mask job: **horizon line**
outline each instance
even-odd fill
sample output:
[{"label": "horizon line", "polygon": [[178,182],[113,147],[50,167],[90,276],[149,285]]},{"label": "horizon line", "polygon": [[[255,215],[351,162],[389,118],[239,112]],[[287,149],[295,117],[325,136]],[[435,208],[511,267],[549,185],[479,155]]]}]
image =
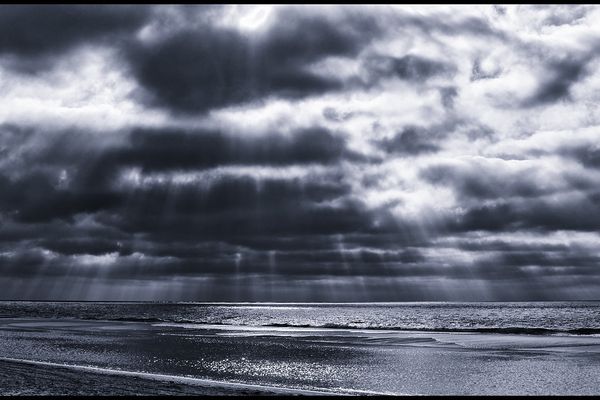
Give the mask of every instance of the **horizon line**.
[{"label": "horizon line", "polygon": [[300,301],[278,302],[244,301],[182,301],[160,300],[35,300],[13,299],[0,299],[0,303],[5,302],[13,302],[54,303],[142,303],[150,304],[165,303],[170,304],[225,305],[249,305],[253,304],[274,305],[284,305],[305,304],[326,305],[353,304],[358,305],[381,304],[432,303],[546,303],[569,302],[599,302],[600,299],[574,299],[552,300],[450,300],[421,300],[399,301],[366,301],[360,302],[344,301],[338,302]]}]

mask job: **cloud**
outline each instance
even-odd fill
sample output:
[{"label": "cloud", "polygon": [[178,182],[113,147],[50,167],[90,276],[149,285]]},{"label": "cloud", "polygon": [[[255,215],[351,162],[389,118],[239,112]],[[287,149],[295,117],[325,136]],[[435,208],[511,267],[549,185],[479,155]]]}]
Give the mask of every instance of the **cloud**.
[{"label": "cloud", "polygon": [[439,151],[439,146],[433,143],[435,140],[436,133],[416,126],[410,126],[405,128],[390,139],[385,139],[377,143],[377,146],[389,153],[395,153],[409,155],[417,155],[421,153],[427,153]]},{"label": "cloud", "polygon": [[408,54],[401,57],[375,55],[368,57],[365,62],[365,67],[369,75],[368,81],[377,82],[382,79],[395,77],[399,79],[417,83],[423,82],[436,75],[448,75],[454,73],[454,67],[442,62],[411,54]]},{"label": "cloud", "polygon": [[16,180],[12,180],[4,176],[0,176],[0,181],[6,190],[0,197],[0,210],[14,217],[17,221],[28,222],[37,222],[46,221],[56,218],[68,218],[75,214],[85,212],[92,212],[111,208],[117,205],[121,199],[119,195],[113,192],[88,188],[77,188],[73,190],[63,190],[54,185],[51,178],[41,173],[34,172]]},{"label": "cloud", "polygon": [[[172,204],[174,214],[191,215],[216,213],[220,210],[243,213],[261,206],[275,210],[281,205],[290,215],[282,218],[291,218],[295,207],[300,206],[304,197],[317,203],[349,194],[347,184],[342,181],[335,182],[311,180],[302,181],[292,177],[270,178],[230,175],[225,171],[215,175],[215,182],[207,189],[192,182],[186,185],[159,181],[153,185],[136,188],[118,186],[118,178],[132,168],[138,168],[142,174],[159,172],[175,178],[185,170],[198,171],[227,166],[247,165],[251,175],[253,166],[276,168],[287,165],[320,164],[333,166],[345,159],[358,161],[360,156],[346,149],[344,139],[323,128],[307,128],[287,135],[275,134],[245,138],[217,131],[165,129],[135,129],[126,135],[127,140],[101,146],[89,143],[91,137],[72,130],[52,133],[34,132],[32,140],[38,144],[24,150],[17,164],[24,169],[27,164],[43,168],[22,171],[14,177],[0,175],[6,189],[0,197],[1,209],[20,221],[29,222],[50,220],[54,218],[69,218],[79,213],[105,212],[126,204],[134,210],[128,211],[132,216],[137,214],[135,204],[141,208],[140,219],[151,219],[145,212],[159,213],[167,203]],[[316,208],[310,212],[327,219],[329,214],[340,214],[338,218],[344,220],[343,211],[334,207],[329,212],[327,208]],[[306,219],[296,224],[310,223]]]},{"label": "cloud", "polygon": [[595,146],[596,145],[590,143],[582,146],[572,146],[564,148],[562,151],[565,155],[572,157],[586,167],[593,168],[600,168],[600,149]]},{"label": "cloud", "polygon": [[135,190],[129,197],[126,205],[119,214],[99,215],[99,221],[106,225],[115,227],[122,231],[133,233],[149,233],[154,235],[175,237],[192,235],[198,239],[223,238],[239,235],[289,235],[350,233],[355,231],[378,230],[372,227],[371,213],[359,199],[345,196],[345,188],[331,184],[308,184],[300,182],[270,181],[257,182],[247,178],[225,178],[205,190],[189,187],[178,188],[166,186]]},{"label": "cloud", "polygon": [[49,60],[55,59],[61,54],[78,46],[93,43],[109,42],[140,29],[150,15],[150,8],[143,6],[111,6],[101,5],[92,7],[72,5],[5,5],[0,8],[0,55],[7,55],[17,57],[14,67],[25,72],[33,72],[46,66]]},{"label": "cloud", "polygon": [[354,57],[374,37],[379,33],[379,28],[366,17],[352,16],[336,21],[312,15],[306,15],[292,9],[283,11],[265,33],[247,34],[231,28],[220,28],[204,25],[191,30],[184,30],[148,43],[138,42],[130,47],[128,55],[134,76],[150,95],[149,102],[182,113],[201,113],[211,109],[257,101],[270,96],[289,98],[301,98],[341,89],[344,83],[335,76],[326,76],[310,70],[310,65],[328,57]]},{"label": "cloud", "polygon": [[457,229],[463,231],[475,230],[504,231],[534,230],[545,231],[563,230],[586,231],[595,231],[600,221],[600,209],[597,197],[577,196],[568,196],[568,201],[556,202],[542,200],[524,201],[502,201],[494,204],[477,206],[467,209],[453,226]]},{"label": "cloud", "polygon": [[582,59],[574,58],[570,58],[558,61],[550,62],[546,69],[543,77],[534,93],[524,100],[523,105],[528,106],[537,106],[562,100],[570,99],[570,93],[571,87],[582,79],[587,75],[587,68],[590,58],[589,57]]},{"label": "cloud", "polygon": [[280,165],[318,163],[328,164],[337,162],[345,158],[359,159],[361,155],[351,152],[347,147],[343,137],[321,127],[302,129],[289,135],[274,133],[256,137],[233,136],[223,132],[198,130],[192,131],[161,129],[136,129],[131,132],[127,145],[107,152],[104,157],[116,164],[138,166],[145,171],[176,169],[199,169],[231,164],[242,165]]},{"label": "cloud", "polygon": [[543,166],[537,166],[532,163],[515,167],[505,162],[477,160],[473,160],[468,162],[458,163],[436,164],[428,166],[420,172],[421,177],[434,184],[445,184],[453,187],[458,197],[465,201],[471,199],[478,200],[518,197],[537,197],[556,192],[563,188],[558,181],[548,183]]},{"label": "cloud", "polygon": [[283,301],[501,300],[591,298],[600,286],[596,269],[600,215],[597,95],[600,75],[594,71],[600,13],[595,7],[349,7],[191,6],[63,6],[3,6],[0,11],[0,81],[5,94],[0,106],[0,289],[8,297],[49,299]]}]

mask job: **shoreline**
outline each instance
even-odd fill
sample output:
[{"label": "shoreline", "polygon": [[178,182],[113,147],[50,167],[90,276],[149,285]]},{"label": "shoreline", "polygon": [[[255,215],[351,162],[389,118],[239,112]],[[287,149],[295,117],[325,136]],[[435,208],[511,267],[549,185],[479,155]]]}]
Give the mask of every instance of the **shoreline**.
[{"label": "shoreline", "polygon": [[420,304],[466,304],[489,303],[507,304],[516,303],[599,303],[600,299],[578,299],[556,300],[478,300],[474,301],[442,300],[413,300],[401,301],[345,302],[307,302],[299,301],[281,302],[259,301],[240,301],[236,302],[224,301],[188,301],[184,300],[180,301],[176,300],[172,301],[150,300],[45,300],[13,299],[0,299],[0,302],[41,303],[88,303],[111,304],[164,304],[187,305],[263,305],[267,306],[272,305],[305,305],[309,306],[330,305],[383,305]]},{"label": "shoreline", "polygon": [[[272,395],[276,396],[285,395],[314,396],[333,396],[370,395],[399,395],[401,394],[352,389],[342,389],[342,391],[336,391],[325,389],[318,390],[300,389],[287,387],[240,383],[174,375],[122,370],[98,367],[57,363],[44,361],[21,359],[5,357],[0,357],[0,364],[9,363],[39,367],[50,367],[54,369],[61,369],[99,375],[118,376],[124,378],[134,378],[166,384],[173,384],[189,386],[199,389],[214,390],[219,395],[235,394],[252,395]],[[4,394],[0,388],[0,395]]]},{"label": "shoreline", "polygon": [[[89,379],[85,384],[72,387],[65,386],[63,382],[58,392],[49,391],[53,393],[65,393],[110,392],[114,391],[115,377],[119,377],[126,382],[116,382],[116,387],[121,383],[130,385],[133,380],[146,381],[152,392],[164,390],[186,394],[241,395],[301,395],[312,396],[335,395],[349,395],[345,393],[322,390],[310,390],[222,381],[163,374],[129,371],[89,366],[64,364],[51,362],[3,357],[0,357],[0,364],[10,364],[24,366],[26,368],[17,368],[20,375],[32,380],[40,377],[44,378],[54,373],[66,375],[76,374],[80,379],[82,371],[88,379],[92,376],[110,376],[109,382],[102,382],[102,379]],[[5,375],[12,368],[0,368],[0,395],[26,393],[24,394],[45,393],[48,389],[36,389],[34,384],[24,390],[21,384],[18,389],[10,387],[10,383],[4,381]],[[137,389],[132,387],[132,392],[137,393]],[[171,386],[176,384],[176,389]]]}]

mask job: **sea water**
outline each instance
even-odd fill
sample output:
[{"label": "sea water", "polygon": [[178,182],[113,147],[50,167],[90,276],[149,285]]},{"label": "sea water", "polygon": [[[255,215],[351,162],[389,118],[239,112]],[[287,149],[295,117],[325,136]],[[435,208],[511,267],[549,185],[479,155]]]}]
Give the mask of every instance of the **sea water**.
[{"label": "sea water", "polygon": [[0,302],[0,358],[67,365],[71,368],[92,367],[154,375],[161,374],[229,382],[341,393],[442,394],[600,394],[600,302],[464,303],[274,304],[26,302]]},{"label": "sea water", "polygon": [[488,302],[466,303],[444,302],[382,303],[163,303],[55,302],[0,302],[0,318],[42,318],[182,323],[243,326],[345,328],[449,332],[595,335],[600,334],[600,301],[581,302]]}]

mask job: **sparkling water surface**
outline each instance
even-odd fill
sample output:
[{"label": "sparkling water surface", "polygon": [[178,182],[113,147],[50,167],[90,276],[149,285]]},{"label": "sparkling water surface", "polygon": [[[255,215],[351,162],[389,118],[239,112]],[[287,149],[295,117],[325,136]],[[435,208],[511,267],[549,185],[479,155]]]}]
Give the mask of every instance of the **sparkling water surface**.
[{"label": "sparkling water surface", "polygon": [[600,301],[582,302],[507,302],[453,303],[443,302],[330,304],[272,303],[105,303],[71,302],[0,302],[0,318],[67,318],[97,320],[137,321],[230,325],[241,326],[262,326],[375,329],[486,332],[541,334],[600,334]]}]

